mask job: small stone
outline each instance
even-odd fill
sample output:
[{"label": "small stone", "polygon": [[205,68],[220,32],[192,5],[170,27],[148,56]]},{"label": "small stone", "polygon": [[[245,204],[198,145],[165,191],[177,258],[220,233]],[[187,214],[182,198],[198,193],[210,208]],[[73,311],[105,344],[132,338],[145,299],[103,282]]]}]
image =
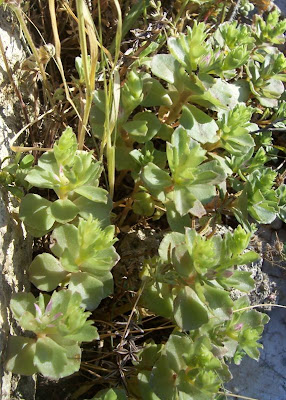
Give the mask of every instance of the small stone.
[{"label": "small stone", "polygon": [[283,223],[277,216],[276,218],[270,225],[271,228],[275,230],[280,230],[282,227]]}]

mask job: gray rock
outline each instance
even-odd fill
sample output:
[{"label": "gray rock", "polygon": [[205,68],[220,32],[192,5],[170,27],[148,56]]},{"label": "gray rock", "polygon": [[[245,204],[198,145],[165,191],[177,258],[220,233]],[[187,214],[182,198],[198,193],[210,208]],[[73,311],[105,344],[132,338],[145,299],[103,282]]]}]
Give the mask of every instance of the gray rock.
[{"label": "gray rock", "polygon": [[275,0],[275,2],[274,2],[280,9],[285,16],[286,14],[286,0]]},{"label": "gray rock", "polygon": [[[8,335],[20,333],[18,327],[12,317],[9,307],[10,298],[13,293],[26,290],[30,287],[26,274],[26,269],[31,260],[32,239],[27,236],[20,222],[13,218],[13,206],[7,194],[3,191],[0,195],[1,199],[0,204],[0,249],[1,247],[0,260],[1,275],[0,284],[0,300],[1,304],[0,319],[0,353],[1,357],[0,370],[1,385],[0,392],[0,396],[1,400],[33,400],[35,391],[35,380],[31,377],[20,377],[5,371],[5,355],[7,344]],[[21,127],[21,123],[23,119],[17,98],[8,77],[3,59],[0,56],[0,155],[1,161],[6,157],[10,155],[9,142]],[[7,11],[3,12],[3,6],[0,10],[0,34],[7,58],[12,70],[17,63],[25,58],[25,55],[21,45],[16,27],[12,22],[8,20],[9,16]]]}]

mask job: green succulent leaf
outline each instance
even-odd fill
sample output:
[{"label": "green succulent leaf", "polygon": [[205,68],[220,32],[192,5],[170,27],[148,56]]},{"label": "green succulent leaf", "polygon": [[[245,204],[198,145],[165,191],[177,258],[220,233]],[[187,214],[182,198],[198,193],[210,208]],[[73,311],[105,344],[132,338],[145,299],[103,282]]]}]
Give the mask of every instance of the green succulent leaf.
[{"label": "green succulent leaf", "polygon": [[203,144],[208,143],[214,143],[219,140],[219,136],[217,135],[218,127],[216,123],[212,118],[202,111],[196,107],[192,105],[183,106],[183,111],[180,120],[181,125],[185,128],[189,136],[194,139]]},{"label": "green succulent leaf", "polygon": [[125,391],[120,389],[104,389],[97,393],[96,395],[92,400],[98,399],[103,400],[127,400],[127,397]]},{"label": "green succulent leaf", "polygon": [[251,273],[246,271],[242,271],[236,270],[229,278],[225,278],[221,281],[224,282],[229,286],[244,292],[250,292],[254,287],[254,281],[252,277],[251,279]]},{"label": "green succulent leaf", "polygon": [[81,187],[74,190],[75,192],[76,193],[94,202],[107,204],[108,199],[108,192],[102,188],[91,186],[86,185]]},{"label": "green succulent leaf", "polygon": [[50,254],[44,253],[35,257],[29,268],[29,278],[34,285],[40,290],[43,290],[48,292],[53,290],[66,278],[67,272],[63,268],[58,260]]},{"label": "green succulent leaf", "polygon": [[27,194],[22,200],[20,207],[19,213],[19,217],[25,224],[29,228],[35,229],[42,232],[47,232],[51,229],[54,224],[55,220],[54,216],[52,215],[51,208],[52,203],[51,202],[36,194]]},{"label": "green succulent leaf", "polygon": [[171,84],[174,84],[176,80],[176,71],[180,68],[180,64],[179,63],[172,55],[168,54],[157,54],[152,58],[151,69],[152,73],[156,76],[166,81]]},{"label": "green succulent leaf", "polygon": [[139,192],[134,195],[134,202],[132,208],[135,214],[147,216],[152,216],[155,210],[155,206],[154,202],[152,198],[149,193],[143,192]]},{"label": "green succulent leaf", "polygon": [[59,199],[52,203],[52,204],[50,208],[52,216],[54,217],[57,222],[62,223],[66,223],[72,221],[77,215],[79,211],[79,210],[75,204],[71,201],[67,199],[63,200]]},{"label": "green succulent leaf", "polygon": [[7,357],[6,355],[7,360],[5,366],[7,370],[16,374],[25,375],[32,375],[37,372],[37,368],[34,364],[34,359],[36,348],[36,342],[34,339],[22,337],[15,336],[11,336],[8,342]]},{"label": "green succulent leaf", "polygon": [[78,293],[81,295],[82,303],[87,310],[93,310],[97,308],[102,299],[112,294],[113,290],[113,282],[112,275],[109,273],[105,276],[100,279],[96,278],[96,277],[85,272],[79,272],[72,275],[69,282],[69,289],[73,293]]},{"label": "green succulent leaf", "polygon": [[228,292],[224,290],[214,287],[205,284],[203,287],[203,292],[207,303],[209,307],[217,312],[218,312],[220,317],[225,317],[229,320],[232,310],[233,302],[230,297]]},{"label": "green succulent leaf", "polygon": [[13,294],[11,298],[10,305],[11,310],[13,313],[15,319],[19,320],[22,316],[24,312],[28,312],[32,314],[34,314],[35,310],[34,304],[35,302],[35,298],[32,293],[28,292],[30,293],[21,293]]},{"label": "green succulent leaf", "polygon": [[174,301],[174,316],[175,320],[179,327],[186,331],[193,330],[198,328],[204,324],[208,322],[209,318],[208,316],[208,312],[206,307],[199,298],[193,289],[186,287],[181,290]]},{"label": "green succulent leaf", "polygon": [[150,386],[150,378],[151,372],[149,371],[143,371],[138,374],[139,388],[140,392],[140,396],[141,394],[143,400],[160,400],[160,399],[154,392]]},{"label": "green succulent leaf", "polygon": [[95,219],[99,221],[101,227],[104,228],[110,225],[110,216],[113,205],[113,203],[110,197],[111,196],[107,196],[107,202],[96,202],[89,200],[85,197],[80,196],[74,200],[74,204],[79,208],[79,215],[86,220],[92,215],[93,219]]},{"label": "green succulent leaf", "polygon": [[145,74],[143,80],[143,91],[145,95],[141,105],[145,107],[161,106],[162,105],[167,106],[171,106],[172,105],[172,101],[170,96],[167,90],[161,85],[159,81],[153,78],[148,74]]},{"label": "green succulent leaf", "polygon": [[169,187],[172,185],[172,181],[168,173],[159,168],[159,167],[152,163],[148,163],[144,168],[141,176],[144,184],[150,192],[153,195],[159,199],[163,200],[165,197],[164,190]]},{"label": "green succulent leaf", "polygon": [[81,352],[79,346],[75,345],[71,348],[64,348],[48,337],[44,337],[37,340],[34,358],[34,363],[40,373],[45,376],[52,379],[58,379],[70,375],[75,372],[79,370],[80,366],[80,360]]},{"label": "green succulent leaf", "polygon": [[155,394],[161,399],[172,400],[177,397],[176,381],[174,378],[174,374],[171,368],[168,366],[167,357],[166,355],[162,355],[159,359],[154,366],[151,374],[149,383]]},{"label": "green succulent leaf", "polygon": [[59,140],[55,143],[53,151],[54,151],[54,155],[58,165],[64,166],[72,164],[78,147],[76,135],[74,133],[71,127],[67,127],[63,133],[62,134]]},{"label": "green succulent leaf", "polygon": [[156,314],[166,318],[172,319],[173,311],[173,297],[172,292],[168,289],[168,285],[163,283],[159,283],[155,285],[146,285],[140,303],[146,308],[150,310]]},{"label": "green succulent leaf", "polygon": [[47,188],[52,189],[60,187],[60,180],[58,175],[59,171],[59,168],[53,152],[46,152],[39,158],[37,166],[30,170],[25,179],[27,181],[33,186],[41,188]]},{"label": "green succulent leaf", "polygon": [[69,249],[69,251],[75,258],[78,253],[78,231],[75,225],[71,224],[66,224],[59,227],[54,230],[51,239],[52,244],[51,249],[55,256],[61,257],[65,249]]}]

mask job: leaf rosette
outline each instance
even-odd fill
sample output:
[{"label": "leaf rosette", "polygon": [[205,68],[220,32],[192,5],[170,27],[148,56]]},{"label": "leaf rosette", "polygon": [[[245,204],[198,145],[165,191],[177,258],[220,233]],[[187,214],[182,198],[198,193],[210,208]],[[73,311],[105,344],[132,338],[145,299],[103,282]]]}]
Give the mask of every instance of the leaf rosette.
[{"label": "leaf rosette", "polygon": [[82,298],[82,303],[88,310],[94,310],[99,304],[101,300],[111,294],[113,290],[113,282],[112,275],[110,271],[117,262],[119,258],[113,245],[116,239],[113,239],[114,233],[114,226],[109,226],[101,230],[99,221],[95,220],[90,217],[87,221],[80,218],[78,226],[67,224],[54,229],[51,239],[53,243],[51,249],[54,255],[48,253],[44,253],[36,256],[29,268],[29,276],[31,281],[38,289],[46,291],[52,291],[61,283],[68,286],[72,293],[79,293]]},{"label": "leaf rosette", "polygon": [[27,194],[23,199],[20,206],[19,217],[25,224],[29,232],[34,236],[38,237],[42,236],[51,230],[57,222],[61,224],[72,221],[79,214],[85,217],[84,210],[92,203],[95,210],[98,204],[99,207],[106,206],[102,210],[105,218],[106,211],[110,211],[107,191],[98,187],[100,176],[102,172],[102,167],[100,162],[95,162],[91,152],[77,151],[77,139],[71,128],[68,127],[63,133],[59,140],[55,145],[53,151],[44,153],[38,160],[38,165],[30,170],[25,179],[30,185],[45,189],[53,189],[57,195],[59,199],[53,202],[51,202],[37,194]]},{"label": "leaf rosette", "polygon": [[205,214],[205,210],[203,205],[212,200],[216,193],[216,188],[215,186],[223,182],[226,176],[224,171],[217,161],[206,161],[206,151],[194,140],[189,137],[185,129],[180,127],[173,133],[171,143],[167,143],[167,157],[171,173],[171,177],[167,171],[161,169],[153,163],[148,163],[144,168],[141,175],[142,181],[151,194],[159,200],[163,202],[171,201],[179,215],[183,216],[189,213],[199,217]]},{"label": "leaf rosette", "polygon": [[178,398],[183,398],[191,396],[192,400],[208,400],[213,399],[219,388],[222,382],[227,382],[232,377],[223,359],[218,359],[213,353],[212,343],[207,336],[200,336],[194,341],[186,334],[177,332],[170,335],[170,336],[163,348],[150,342],[139,355],[138,371],[139,390],[143,400],[147,400],[156,394],[156,399],[171,400]]},{"label": "leaf rosette", "polygon": [[220,321],[224,321],[231,318],[233,303],[229,294],[230,289],[234,288],[246,293],[253,289],[254,283],[250,272],[237,270],[235,266],[249,263],[255,261],[260,257],[253,251],[244,252],[249,242],[251,234],[246,232],[239,226],[232,234],[228,232],[224,236],[216,235],[210,239],[206,239],[197,233],[194,229],[186,228],[186,234],[176,233],[167,234],[161,243],[159,250],[159,257],[152,263],[147,263],[142,276],[147,282],[141,301],[143,305],[155,313],[174,320],[180,328],[186,331],[195,330],[208,323],[210,318]]},{"label": "leaf rosette", "polygon": [[31,375],[38,372],[51,379],[58,379],[70,375],[80,369],[81,350],[79,344],[84,341],[91,341],[99,338],[96,327],[92,326],[92,321],[86,321],[90,314],[81,307],[81,296],[68,290],[63,290],[53,293],[51,297],[47,295],[40,294],[37,299],[30,293],[18,293],[13,295],[10,305],[13,315],[23,330],[33,332],[35,337],[12,336],[9,340],[6,368],[14,373],[25,375]]}]

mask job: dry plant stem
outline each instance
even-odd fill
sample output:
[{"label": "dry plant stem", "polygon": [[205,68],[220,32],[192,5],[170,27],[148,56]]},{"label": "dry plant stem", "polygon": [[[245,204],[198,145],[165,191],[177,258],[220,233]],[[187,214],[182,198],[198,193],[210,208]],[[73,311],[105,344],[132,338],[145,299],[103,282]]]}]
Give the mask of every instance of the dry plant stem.
[{"label": "dry plant stem", "polygon": [[179,98],[175,104],[172,108],[172,110],[166,120],[165,123],[170,125],[171,124],[176,121],[181,111],[183,106],[191,95],[190,91],[181,93]]},{"label": "dry plant stem", "polygon": [[51,20],[52,29],[54,38],[55,46],[55,56],[56,64],[60,73],[63,83],[67,100],[71,105],[75,111],[80,121],[81,121],[81,117],[75,105],[70,96],[70,90],[67,84],[65,77],[63,65],[61,59],[61,44],[58,32],[56,15],[55,8],[55,0],[49,0],[49,9]]},{"label": "dry plant stem", "polygon": [[[122,35],[122,18],[121,9],[118,0],[113,0],[118,14],[118,19],[115,43],[115,54],[113,64],[112,77],[109,83],[109,89],[110,91],[107,95],[107,90],[105,91],[106,95],[111,97],[110,94],[112,94],[112,107],[111,112],[106,109],[105,134],[106,147],[106,152],[108,168],[108,172],[109,188],[111,198],[113,198],[114,193],[115,179],[115,152],[116,148],[115,144],[116,138],[117,121],[118,117],[120,100],[120,76],[117,65],[120,53],[120,47]],[[106,100],[106,107],[111,104],[111,100],[109,103]],[[112,134],[114,137],[114,141],[112,144]],[[103,142],[103,147],[105,144]]]},{"label": "dry plant stem", "polygon": [[[61,2],[62,6],[66,9],[67,13],[72,17],[77,24],[78,24],[78,19],[76,15],[75,15],[70,7],[66,1],[62,1],[64,2]],[[110,63],[112,64],[112,57],[109,51],[104,47],[102,43],[99,42],[97,36],[96,39],[96,44],[99,48],[103,50],[103,51],[107,57]],[[88,34],[88,30],[86,28],[86,34]]]},{"label": "dry plant stem", "polygon": [[249,400],[259,400],[257,399],[248,397],[234,394],[232,393],[227,393],[222,391],[218,391],[219,394],[222,394],[228,397],[232,397],[240,399]]},{"label": "dry plant stem", "polygon": [[[116,137],[117,119],[119,110],[120,94],[120,76],[118,70],[114,70],[113,94],[113,103],[110,123],[109,124],[109,133],[107,139],[107,152],[108,174],[108,178],[111,198],[113,198],[114,193],[115,179],[115,153],[116,147],[115,145]],[[112,143],[112,134],[115,129],[114,139],[114,143]]]},{"label": "dry plant stem", "polygon": [[125,327],[123,335],[122,335],[119,347],[120,350],[122,348],[125,337],[129,326],[136,308],[140,299],[141,296],[144,290],[146,282],[146,280],[145,280],[139,290],[137,294],[137,297],[132,309]]},{"label": "dry plant stem", "polygon": [[[84,1],[85,0],[76,0],[76,6],[78,15],[79,31],[80,46],[81,50],[82,61],[85,78],[86,90],[85,105],[82,120],[79,125],[78,140],[79,150],[83,149],[86,128],[88,121],[89,116],[92,103],[92,98],[95,85],[95,76],[97,61],[97,50],[95,30],[93,24],[89,11]],[[85,26],[87,21],[87,28],[90,47],[91,67],[89,70],[89,66]]]},{"label": "dry plant stem", "polygon": [[20,136],[24,131],[34,124],[38,122],[42,119],[47,115],[55,111],[53,110],[55,109],[50,109],[50,110],[43,114],[39,117],[22,128],[14,137],[11,141],[10,143],[10,147],[12,151],[17,152],[24,152],[36,150],[39,151],[48,151],[53,150],[50,148],[28,147],[18,146],[13,146],[13,145],[15,142]]},{"label": "dry plant stem", "polygon": [[186,7],[190,1],[191,0],[185,0],[181,6],[179,11],[174,21],[174,25],[175,27],[178,23],[183,14],[184,11]]},{"label": "dry plant stem", "polygon": [[44,90],[44,96],[47,96],[49,101],[51,105],[54,105],[54,101],[49,92],[48,87],[45,70],[39,58],[39,55],[36,46],[35,46],[32,38],[27,28],[23,15],[23,13],[20,7],[13,4],[9,4],[9,6],[15,14],[19,22],[20,26],[29,45],[31,49],[36,61],[42,77],[44,88],[47,90]]},{"label": "dry plant stem", "polygon": [[233,313],[239,312],[247,310],[256,308],[261,307],[275,307],[282,308],[286,309],[286,306],[276,304],[268,303],[266,304],[262,304],[254,305],[246,307],[236,310],[233,311]]}]

